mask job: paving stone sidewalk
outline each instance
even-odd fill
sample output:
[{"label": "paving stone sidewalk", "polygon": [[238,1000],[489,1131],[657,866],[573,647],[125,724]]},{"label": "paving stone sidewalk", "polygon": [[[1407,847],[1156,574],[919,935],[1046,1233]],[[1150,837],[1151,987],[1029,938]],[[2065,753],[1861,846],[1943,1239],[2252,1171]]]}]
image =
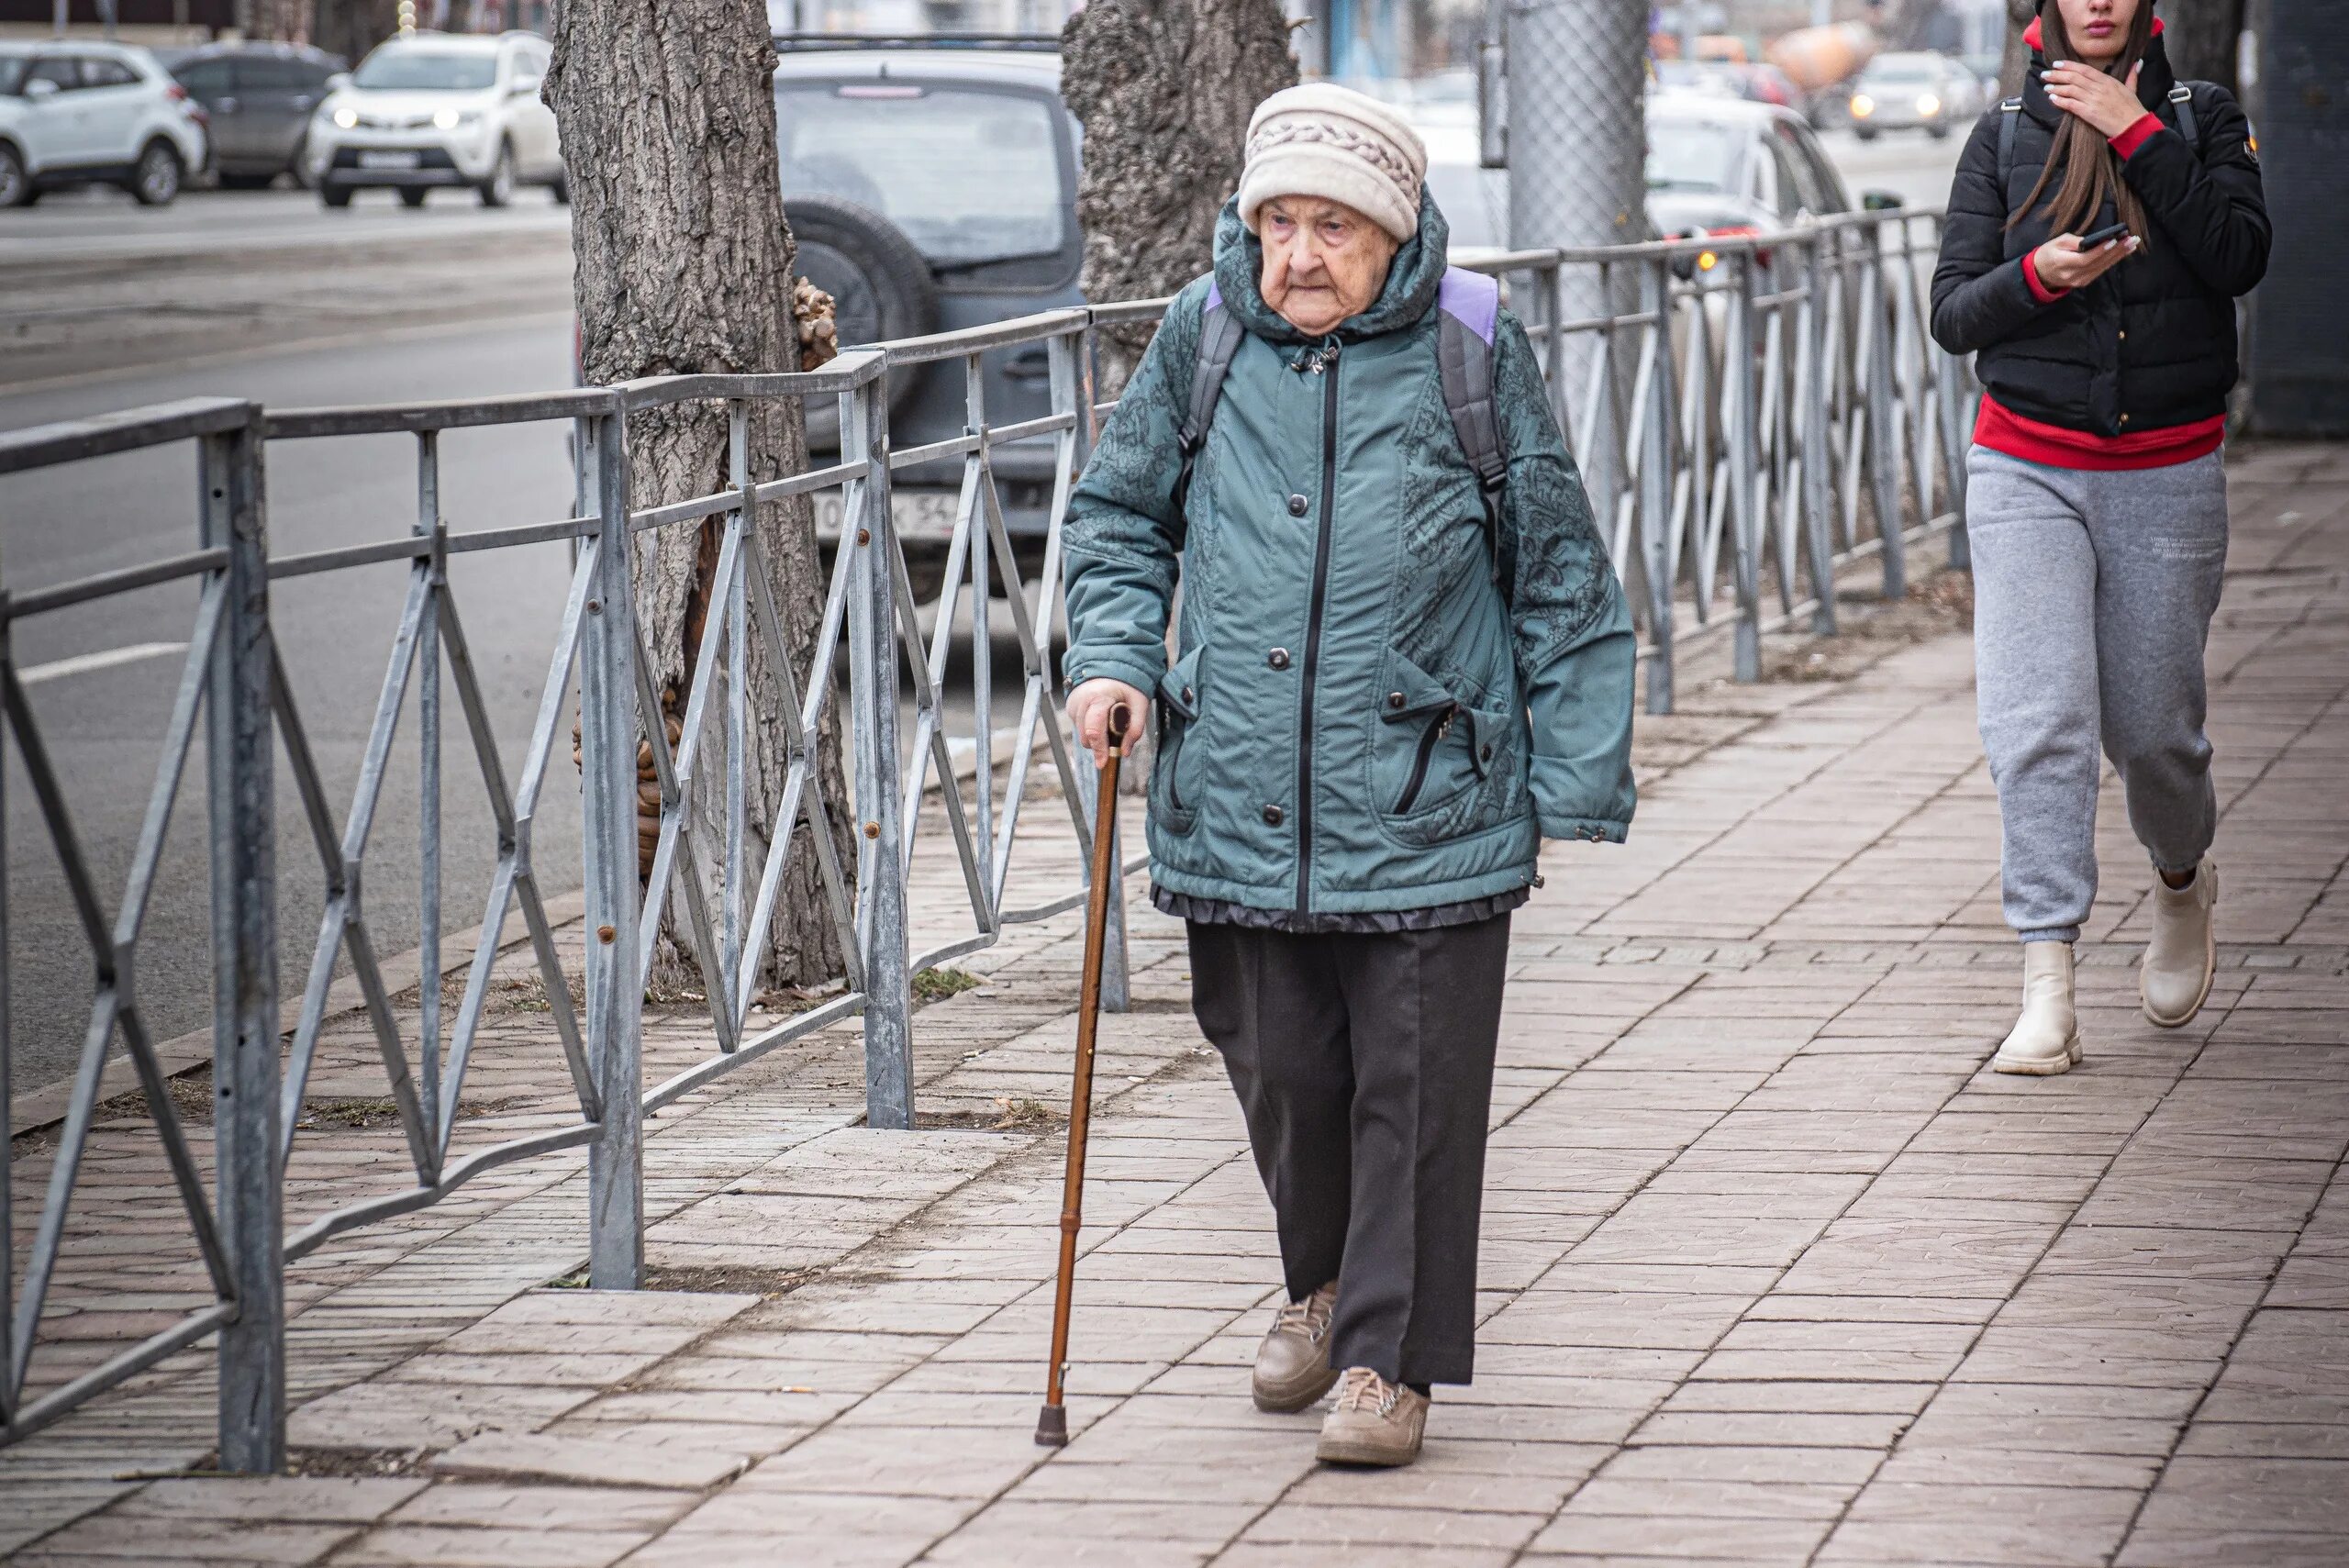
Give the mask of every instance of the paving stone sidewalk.
[{"label": "paving stone sidewalk", "polygon": [[1246,1402],[1245,1370],[1277,1281],[1270,1219],[1228,1089],[1188,1016],[1180,930],[1134,903],[1135,1010],[1106,1019],[1066,1450],[1031,1444],[1051,1298],[1062,1142],[1024,1103],[1065,1095],[1075,924],[1040,927],[985,960],[988,983],[918,1016],[924,1103],[970,1125],[890,1135],[855,1126],[853,1031],[664,1113],[648,1143],[650,1258],[674,1279],[740,1280],[758,1289],[615,1295],[531,1287],[577,1266],[584,1207],[575,1161],[535,1163],[322,1254],[296,1291],[295,1438],[306,1475],[263,1481],[144,1477],[203,1462],[212,1388],[196,1357],[0,1456],[0,1547],[23,1565],[113,1561],[361,1564],[1190,1564],[1822,1563],[2340,1565],[2349,1550],[2349,450],[2273,446],[2237,453],[2231,581],[2210,652],[2226,880],[2219,985],[2193,1027],[2154,1030],[2134,1006],[2146,876],[2113,791],[2101,825],[2107,882],[2081,952],[2086,1066],[2050,1082],[1982,1071],[2015,1001],[2019,964],[1996,911],[1996,809],[1975,734],[1968,648],[1947,635],[1890,655],[1849,681],[1716,693],[1648,741],[1663,757],[1628,847],[1553,846],[1545,892],[1518,917],[1487,1185],[1477,1383],[1439,1392],[1425,1459],[1399,1474],[1324,1471],[1310,1457],[1316,1417],[1263,1417]]}]

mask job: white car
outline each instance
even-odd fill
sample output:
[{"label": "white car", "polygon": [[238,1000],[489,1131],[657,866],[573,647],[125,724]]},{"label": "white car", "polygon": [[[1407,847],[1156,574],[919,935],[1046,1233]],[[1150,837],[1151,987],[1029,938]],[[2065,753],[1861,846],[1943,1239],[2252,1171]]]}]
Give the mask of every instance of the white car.
[{"label": "white car", "polygon": [[325,206],[343,208],[362,187],[393,187],[406,205],[420,207],[434,186],[471,187],[484,206],[504,206],[520,183],[544,184],[562,202],[567,196],[555,117],[539,95],[551,56],[547,40],[530,33],[508,33],[496,37],[417,32],[390,39],[369,54],[344,85],[321,103],[307,132],[311,171]]},{"label": "white car", "polygon": [[146,50],[102,41],[0,42],[0,207],[31,205],[45,189],[89,183],[118,183],[144,206],[166,206],[177,196],[186,175],[206,166],[208,150],[204,111]]}]

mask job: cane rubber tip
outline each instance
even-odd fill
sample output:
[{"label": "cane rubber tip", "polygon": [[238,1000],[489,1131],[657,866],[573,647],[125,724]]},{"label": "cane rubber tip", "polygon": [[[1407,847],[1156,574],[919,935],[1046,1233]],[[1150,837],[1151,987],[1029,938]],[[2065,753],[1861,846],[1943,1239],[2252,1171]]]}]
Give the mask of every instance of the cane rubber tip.
[{"label": "cane rubber tip", "polygon": [[1065,1407],[1048,1404],[1041,1407],[1035,1435],[1037,1445],[1054,1448],[1063,1447],[1069,1442]]}]

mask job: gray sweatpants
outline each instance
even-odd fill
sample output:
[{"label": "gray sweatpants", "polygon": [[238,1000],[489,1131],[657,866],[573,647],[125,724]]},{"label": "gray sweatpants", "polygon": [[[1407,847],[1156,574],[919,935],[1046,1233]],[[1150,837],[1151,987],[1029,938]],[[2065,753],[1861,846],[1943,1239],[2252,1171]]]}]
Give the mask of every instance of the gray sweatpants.
[{"label": "gray sweatpants", "polygon": [[2096,890],[2095,828],[2101,748],[2121,775],[2132,829],[2159,869],[2185,873],[2198,864],[2214,837],[2216,812],[2205,723],[2204,641],[2220,599],[2229,528],[2221,454],[2174,466],[2123,472],[2076,471],[2029,462],[1976,446],[1968,454],[1967,522],[1975,578],[1975,638],[1979,728],[1998,795],[2003,832],[2003,915],[2022,940],[2076,940]]}]

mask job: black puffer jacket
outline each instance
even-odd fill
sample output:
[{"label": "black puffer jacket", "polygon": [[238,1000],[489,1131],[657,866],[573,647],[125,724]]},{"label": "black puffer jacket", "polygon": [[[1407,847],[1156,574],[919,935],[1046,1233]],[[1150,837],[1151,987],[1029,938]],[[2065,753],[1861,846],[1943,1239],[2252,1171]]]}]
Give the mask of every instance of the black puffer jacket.
[{"label": "black puffer jacket", "polygon": [[[1999,404],[2014,414],[2062,428],[2112,436],[2191,423],[2222,414],[2238,373],[2233,300],[2261,281],[2269,253],[2270,229],[2246,117],[2227,90],[2210,83],[2189,83],[2199,150],[2178,133],[2177,106],[2167,100],[2176,80],[2156,34],[2144,58],[2137,95],[2165,128],[2142,143],[2122,165],[2123,176],[2143,204],[2150,229],[2146,247],[2091,284],[2042,305],[2024,277],[2021,259],[2053,236],[2042,212],[2062,179],[2059,168],[2029,217],[2009,231],[2006,219],[2028,196],[2050,151],[2060,114],[2045,95],[2043,53],[2033,52],[2020,112],[1993,107],[1976,126],[1956,171],[1932,292],[1932,334],[1951,353],[1977,352],[1976,375]],[[1999,172],[2000,121],[2010,112],[2017,120],[2002,189]],[[2083,233],[2116,221],[2110,202]]]}]

